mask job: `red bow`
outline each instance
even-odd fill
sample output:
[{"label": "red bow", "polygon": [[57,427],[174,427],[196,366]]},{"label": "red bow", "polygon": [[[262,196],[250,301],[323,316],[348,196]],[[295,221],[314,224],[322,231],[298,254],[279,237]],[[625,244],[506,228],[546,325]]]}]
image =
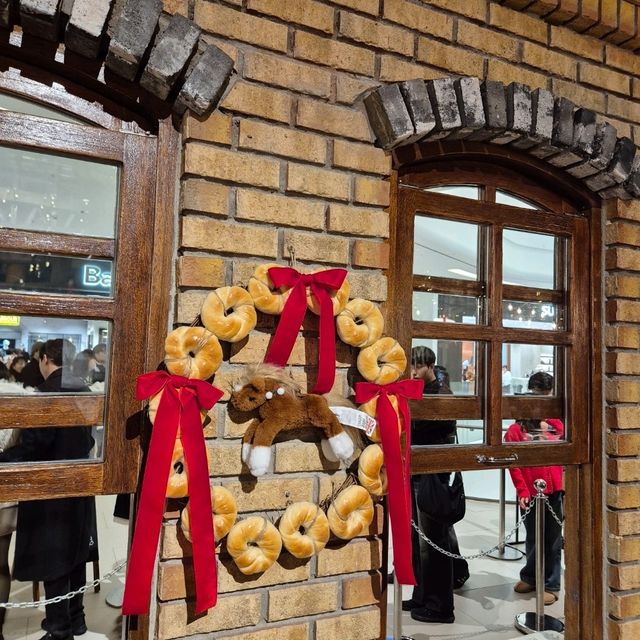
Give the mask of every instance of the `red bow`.
[{"label": "red bow", "polygon": [[329,392],[333,386],[335,375],[335,326],[333,316],[333,306],[328,290],[339,290],[347,274],[346,269],[330,269],[307,275],[301,274],[293,268],[285,267],[272,267],[267,271],[276,288],[290,287],[291,291],[283,310],[275,335],[265,357],[265,362],[281,366],[285,365],[294,346],[297,335],[307,310],[306,287],[309,286],[319,302],[320,308],[319,353],[319,366],[316,384],[312,392],[320,394]]},{"label": "red bow", "polygon": [[[384,454],[389,490],[388,506],[393,536],[394,565],[396,578],[400,584],[416,585],[412,564],[411,521],[410,456],[410,415],[407,398],[418,399],[422,397],[424,381],[420,379],[411,379],[384,385],[362,382],[356,384],[356,403],[362,404],[378,396],[376,416]],[[388,396],[396,396],[401,419],[401,429],[406,433],[404,451],[404,463],[402,455],[400,435],[397,428],[397,416]]]},{"label": "red bow", "polygon": [[193,557],[196,588],[196,613],[215,606],[217,599],[217,584],[215,547],[208,466],[200,411],[211,409],[224,393],[205,381],[186,378],[160,371],[140,375],[137,380],[136,395],[137,400],[145,400],[164,390],[161,397],[149,446],[128,569],[122,610],[123,616],[148,613],[155,560],[164,509],[166,490],[177,433],[179,426],[189,474],[189,500],[192,522]]}]

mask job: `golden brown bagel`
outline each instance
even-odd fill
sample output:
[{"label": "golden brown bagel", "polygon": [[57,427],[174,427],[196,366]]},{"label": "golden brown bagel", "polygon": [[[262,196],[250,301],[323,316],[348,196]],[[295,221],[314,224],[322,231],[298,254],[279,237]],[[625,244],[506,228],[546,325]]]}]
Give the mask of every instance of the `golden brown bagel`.
[{"label": "golden brown bagel", "polygon": [[365,488],[358,485],[353,485],[340,492],[332,502],[327,512],[327,516],[331,530],[339,538],[349,540],[359,535],[366,533],[373,520],[374,514],[374,507],[370,494]]},{"label": "golden brown bagel", "polygon": [[288,506],[279,523],[279,529],[285,548],[297,558],[307,558],[319,553],[325,546],[330,536],[329,524],[326,516],[318,506],[309,502],[298,502]]},{"label": "golden brown bagel", "polygon": [[378,384],[388,384],[396,381],[406,369],[407,361],[403,348],[393,337],[384,337],[359,352],[357,360],[357,369],[366,380]]},{"label": "golden brown bagel", "polygon": [[361,348],[369,346],[378,340],[382,335],[384,327],[384,320],[381,312],[377,305],[367,300],[358,298],[348,302],[345,307],[339,314],[336,321],[338,335],[343,342],[349,345]]},{"label": "golden brown bagel", "polygon": [[[214,515],[213,521],[214,527],[214,538],[216,543],[226,536],[237,519],[237,507],[235,499],[231,493],[226,488],[219,486],[215,486],[211,488],[211,497],[212,511]],[[189,504],[185,509],[182,510],[180,524],[182,530],[187,540],[191,541],[190,520]]]},{"label": "golden brown bagel", "polygon": [[250,279],[248,285],[248,290],[254,302],[256,308],[264,313],[275,315],[279,315],[282,311],[290,293],[290,289],[276,289],[268,273],[268,269],[275,267],[280,267],[283,265],[271,264],[259,265]]},{"label": "golden brown bagel", "polygon": [[360,484],[374,496],[381,496],[387,494],[387,478],[386,471],[384,467],[384,457],[382,449],[378,444],[373,444],[366,447],[359,457],[358,466],[358,476]]},{"label": "golden brown bagel", "polygon": [[[359,406],[359,409],[364,412],[373,417],[377,417],[377,406],[379,397],[377,396],[367,402]],[[397,417],[397,424],[398,434],[401,430],[401,421],[399,413],[397,397],[392,394],[389,399]],[[370,440],[377,443],[381,442],[381,438],[378,425],[377,423],[372,433],[368,436]]]},{"label": "golden brown bagel", "polygon": [[254,574],[263,572],[269,568],[279,556],[282,546],[282,540],[279,532],[273,524],[261,517],[254,516],[238,522],[232,527],[227,537],[227,549],[241,572],[246,575]]},{"label": "golden brown bagel", "polygon": [[203,325],[221,340],[234,343],[244,339],[255,326],[257,321],[256,311],[252,297],[245,289],[237,286],[219,288],[208,294],[202,306],[201,317]]},{"label": "golden brown bagel", "polygon": [[[188,470],[184,456],[184,450],[180,439],[176,439],[172,456],[171,466],[166,491],[166,497],[171,498],[181,498],[185,497],[189,494],[188,477]],[[207,459],[210,463],[210,454],[207,448]]]},{"label": "golden brown bagel", "polygon": [[203,327],[179,327],[168,334],[165,343],[165,364],[169,372],[175,375],[204,380],[210,378],[220,365],[223,356],[221,347],[216,336]]},{"label": "golden brown bagel", "polygon": [[[333,315],[336,316],[344,309],[348,301],[350,288],[348,280],[346,276],[339,290],[328,290],[333,306]],[[320,313],[320,304],[316,297],[312,292],[310,286],[307,290],[307,306],[314,314],[319,315]],[[325,269],[319,269],[311,273],[316,273]]]}]

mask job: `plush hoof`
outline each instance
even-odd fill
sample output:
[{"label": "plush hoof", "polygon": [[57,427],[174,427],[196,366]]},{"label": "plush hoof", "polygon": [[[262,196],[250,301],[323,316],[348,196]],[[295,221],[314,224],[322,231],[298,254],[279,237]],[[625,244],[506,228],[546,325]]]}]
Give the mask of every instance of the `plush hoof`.
[{"label": "plush hoof", "polygon": [[262,476],[267,472],[271,458],[271,448],[263,446],[256,446],[252,448],[248,463],[251,474],[256,477]]},{"label": "plush hoof", "polygon": [[352,439],[347,433],[343,431],[337,435],[330,438],[328,440],[330,447],[336,457],[343,461],[347,461],[354,453],[354,445]]},{"label": "plush hoof", "polygon": [[321,449],[324,456],[328,461],[334,462],[338,462],[339,459],[334,452],[328,440],[323,438],[321,441]]},{"label": "plush hoof", "polygon": [[242,446],[241,458],[242,462],[246,464],[248,461],[251,453],[252,445],[249,443],[243,443]]}]

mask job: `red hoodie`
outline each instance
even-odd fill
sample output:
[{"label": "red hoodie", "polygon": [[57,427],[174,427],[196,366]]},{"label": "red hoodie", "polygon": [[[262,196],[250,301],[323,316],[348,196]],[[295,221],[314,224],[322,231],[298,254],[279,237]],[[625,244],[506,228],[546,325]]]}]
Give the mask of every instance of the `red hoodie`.
[{"label": "red hoodie", "polygon": [[[546,480],[547,486],[543,493],[548,494],[563,490],[563,466],[548,466],[541,467],[510,468],[509,471],[519,499],[525,497],[534,497],[537,493],[534,484],[534,480],[541,479]],[[519,423],[514,423],[508,429],[505,435],[505,442],[525,442],[530,440],[530,436]],[[564,425],[560,419],[547,419],[545,420],[554,431],[549,440],[560,440],[564,434]]]}]

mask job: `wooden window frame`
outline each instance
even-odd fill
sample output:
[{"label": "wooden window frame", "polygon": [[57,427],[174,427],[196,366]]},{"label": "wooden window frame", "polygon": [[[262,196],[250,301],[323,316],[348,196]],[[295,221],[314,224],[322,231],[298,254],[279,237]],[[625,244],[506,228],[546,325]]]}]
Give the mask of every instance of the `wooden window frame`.
[{"label": "wooden window frame", "polygon": [[8,292],[0,292],[0,313],[58,317],[100,318],[112,322],[110,341],[111,355],[107,396],[62,395],[3,397],[0,427],[22,427],[87,425],[87,415],[106,425],[102,461],[0,464],[0,501],[135,492],[140,458],[140,433],[143,426],[140,404],[134,399],[135,377],[146,370],[154,370],[163,357],[163,342],[168,327],[179,137],[169,118],[155,123],[156,135],[148,135],[119,108],[118,117],[105,112],[99,105],[57,87],[48,86],[36,80],[22,78],[14,68],[0,75],[0,91],[62,110],[88,121],[86,126],[15,113],[0,113],[0,141],[3,145],[116,163],[121,167],[116,232],[114,240],[14,230],[2,231],[0,249],[116,259],[113,294],[112,298]]},{"label": "wooden window frame", "polygon": [[[599,639],[604,636],[605,606],[604,594],[605,564],[604,507],[603,492],[604,455],[602,414],[603,408],[603,271],[602,244],[603,214],[600,201],[596,196],[585,191],[583,186],[561,170],[554,171],[548,164],[514,150],[489,144],[457,141],[439,141],[406,146],[394,152],[394,170],[391,177],[390,233],[391,265],[399,259],[398,251],[402,240],[397,233],[401,181],[409,179],[417,186],[441,184],[477,184],[489,179],[495,187],[536,202],[555,212],[575,215],[576,211],[589,221],[590,242],[581,248],[588,255],[590,332],[585,341],[585,352],[591,355],[582,359],[588,374],[582,382],[588,391],[588,426],[578,459],[565,468],[565,496],[571,507],[565,514],[565,563],[567,579],[565,585],[565,636],[567,640]],[[411,307],[400,307],[398,274],[391,272],[385,314],[389,333],[398,336],[410,335]],[[432,468],[457,468],[453,447],[430,447],[429,458]],[[412,474],[423,468],[424,460],[413,463],[421,454],[416,449],[412,453]],[[546,464],[562,464],[566,460],[546,456]],[[506,461],[491,468],[504,468],[510,466]],[[487,467],[469,465],[461,467],[478,469]],[[517,465],[527,465],[521,457]],[[556,445],[543,450],[552,451]],[[406,251],[401,258],[406,261]]]}]

